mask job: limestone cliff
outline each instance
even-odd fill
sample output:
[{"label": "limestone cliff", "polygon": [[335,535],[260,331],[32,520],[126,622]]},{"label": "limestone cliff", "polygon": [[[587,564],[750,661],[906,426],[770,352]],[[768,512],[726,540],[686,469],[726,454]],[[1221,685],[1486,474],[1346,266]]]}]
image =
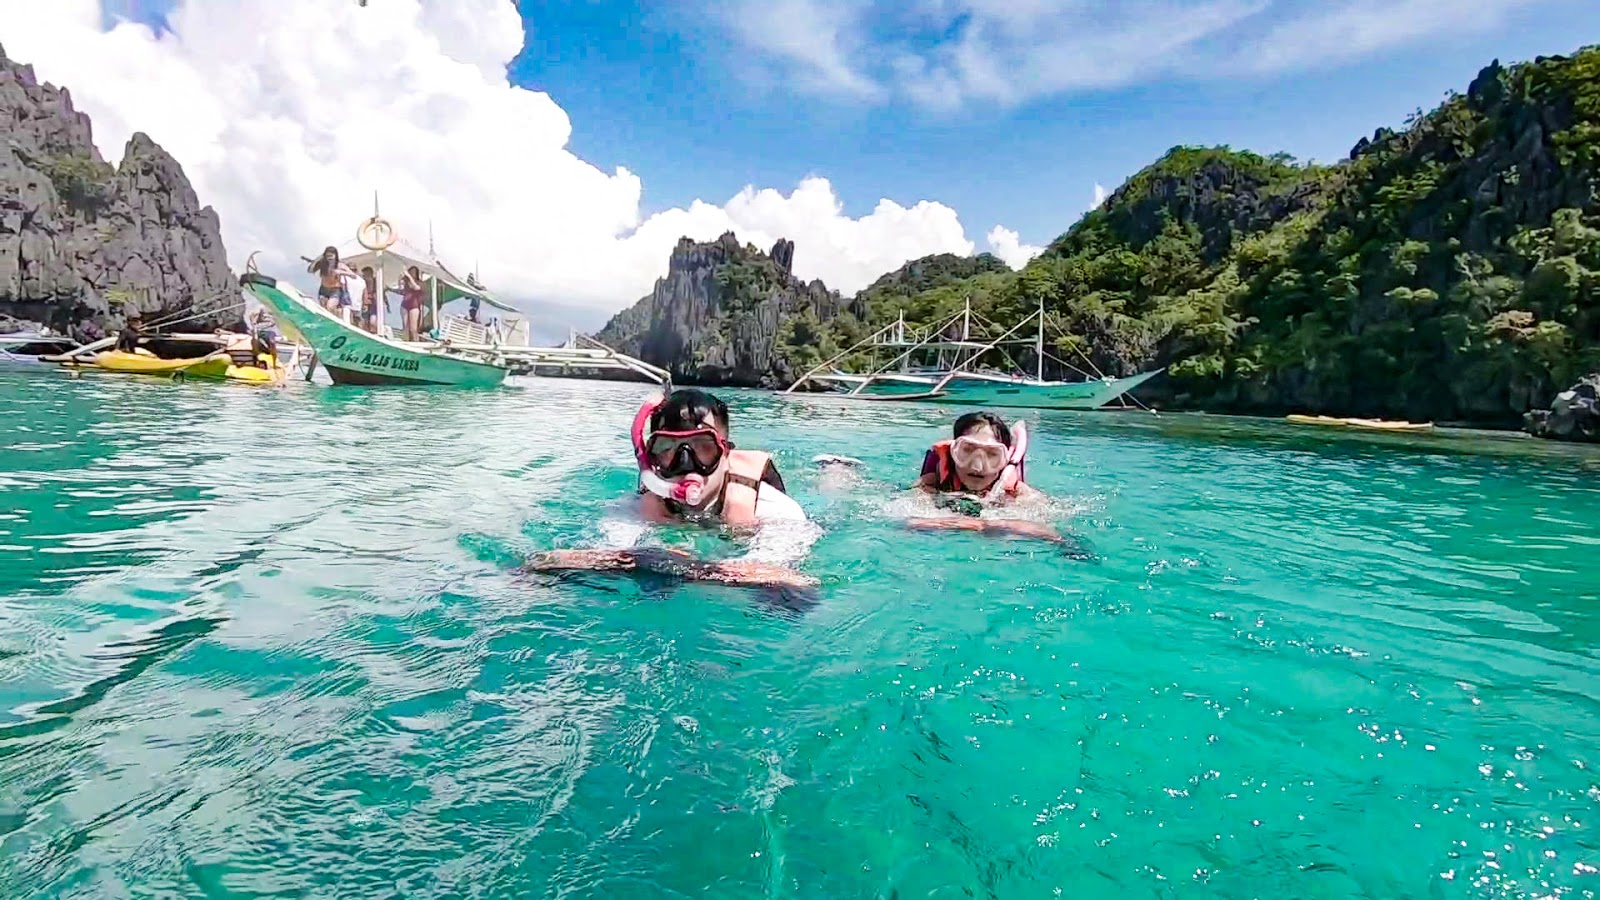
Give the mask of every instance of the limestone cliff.
[{"label": "limestone cliff", "polygon": [[803,282],[790,272],[795,245],[780,239],[770,254],[740,243],[732,232],[705,244],[682,238],[671,255],[667,275],[657,281],[653,292],[611,319],[596,337],[605,344],[669,370],[676,382],[721,385],[782,387],[797,375],[780,341],[792,321],[828,321],[844,312],[848,303],[818,281]]},{"label": "limestone cliff", "polygon": [[[6,126],[0,149],[0,317],[41,323],[87,341],[111,332],[135,309],[149,319],[223,307],[239,293],[226,261],[216,212],[201,205],[179,164],[147,136],[138,132],[127,143],[121,164],[114,168],[102,159],[93,142],[89,117],[75,109],[68,90],[39,82],[30,66],[14,63],[0,50],[0,114]],[[238,315],[234,312],[193,320],[182,327],[201,329]]]}]

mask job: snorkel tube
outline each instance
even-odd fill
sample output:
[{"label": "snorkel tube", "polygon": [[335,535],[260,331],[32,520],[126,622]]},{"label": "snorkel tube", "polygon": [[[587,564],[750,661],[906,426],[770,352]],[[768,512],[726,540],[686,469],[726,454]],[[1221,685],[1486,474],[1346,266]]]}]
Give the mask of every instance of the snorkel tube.
[{"label": "snorkel tube", "polygon": [[697,507],[702,497],[704,486],[703,480],[692,475],[676,483],[667,481],[655,473],[649,462],[646,439],[651,417],[665,400],[665,395],[659,398],[648,399],[642,404],[635,417],[631,429],[631,438],[639,471],[639,483],[646,491],[664,499]]}]

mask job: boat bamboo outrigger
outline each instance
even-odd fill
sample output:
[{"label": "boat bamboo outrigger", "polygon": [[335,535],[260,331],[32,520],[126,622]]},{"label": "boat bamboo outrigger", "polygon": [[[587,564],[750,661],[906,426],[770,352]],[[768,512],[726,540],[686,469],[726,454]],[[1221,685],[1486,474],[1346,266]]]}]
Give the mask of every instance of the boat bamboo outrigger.
[{"label": "boat bamboo outrigger", "polygon": [[30,361],[38,361],[43,357],[69,352],[79,346],[78,342],[65,335],[58,334],[47,328],[29,329],[29,330],[0,333],[0,359],[14,359]]},{"label": "boat bamboo outrigger", "polygon": [[[357,229],[357,241],[365,251],[343,260],[355,272],[371,266],[381,290],[395,285],[406,270],[415,267],[422,276],[434,325],[426,338],[412,342],[395,338],[391,326],[380,320],[375,334],[328,310],[287,283],[251,270],[241,277],[242,287],[271,312],[284,336],[311,346],[314,366],[320,363],[334,383],[365,385],[396,384],[489,387],[500,385],[508,373],[530,373],[542,367],[623,370],[659,384],[668,381],[668,372],[586,338],[591,347],[539,347],[530,345],[528,323],[517,308],[496,298],[474,276],[458,277],[430,250],[423,252],[402,241],[391,224],[379,216],[375,203],[374,214]],[[473,312],[466,317],[444,308],[455,301],[465,301]],[[485,305],[498,313],[489,323],[480,322],[475,312]]]},{"label": "boat bamboo outrigger", "polygon": [[[1041,300],[1038,310],[993,339],[982,333],[999,328],[972,311],[969,298],[962,312],[924,331],[908,329],[903,316],[801,376],[784,393],[793,393],[813,384],[857,399],[938,402],[995,407],[1059,409],[1097,409],[1129,392],[1161,372],[1162,368],[1123,378],[1106,377],[1085,357],[1088,370],[1050,355],[1045,348],[1046,313]],[[838,370],[840,360],[869,346],[875,354],[881,351],[895,352],[893,359],[863,375]],[[1029,375],[1005,351],[1006,346],[1031,345],[1036,357],[1035,371]],[[1046,358],[1082,376],[1082,381],[1051,381],[1043,377]],[[1014,367],[1009,373],[979,365],[990,354],[1003,355]],[[912,365],[913,358],[930,352],[936,356],[932,365]],[[1034,337],[1015,337],[1029,322],[1039,323]],[[959,325],[960,339],[946,338]],[[974,336],[975,321],[980,334]]]}]

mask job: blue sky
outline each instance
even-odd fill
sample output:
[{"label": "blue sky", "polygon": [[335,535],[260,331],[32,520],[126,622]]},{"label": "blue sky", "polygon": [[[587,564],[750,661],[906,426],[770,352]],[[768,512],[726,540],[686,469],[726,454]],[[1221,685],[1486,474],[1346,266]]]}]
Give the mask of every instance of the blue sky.
[{"label": "blue sky", "polygon": [[861,215],[884,196],[904,204],[931,198],[955,207],[974,240],[996,223],[1019,230],[1026,241],[1042,245],[1067,228],[1091,202],[1096,182],[1110,188],[1175,144],[1219,144],[1328,161],[1342,157],[1357,139],[1464,88],[1482,64],[1563,52],[1600,39],[1600,3],[1593,0],[1328,0],[1176,0],[1091,4],[1053,0],[904,0],[897,5],[839,0],[789,0],[647,3],[624,0],[524,1],[525,49],[509,69],[513,83],[548,91],[573,119],[572,150],[604,168],[623,164],[643,177],[647,213],[701,199],[720,203],[747,184],[788,189],[809,173],[830,178],[851,215]]}]

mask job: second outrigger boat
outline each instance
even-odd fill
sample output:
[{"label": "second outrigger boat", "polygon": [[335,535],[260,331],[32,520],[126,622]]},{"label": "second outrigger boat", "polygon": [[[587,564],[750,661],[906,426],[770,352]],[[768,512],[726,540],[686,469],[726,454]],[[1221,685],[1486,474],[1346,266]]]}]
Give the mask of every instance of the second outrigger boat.
[{"label": "second outrigger boat", "polygon": [[[240,278],[243,288],[270,311],[284,337],[311,346],[313,368],[320,363],[334,383],[358,385],[441,385],[487,388],[500,385],[511,371],[530,371],[542,366],[626,370],[654,383],[665,383],[669,373],[592,341],[594,348],[530,346],[527,325],[517,308],[499,300],[472,277],[456,277],[430,250],[425,253],[402,242],[392,225],[375,211],[357,230],[356,241],[365,251],[343,260],[353,272],[371,266],[382,288],[392,288],[408,268],[415,267],[423,277],[434,328],[422,341],[397,340],[391,327],[380,322],[376,334],[343,319],[285,282],[251,270]],[[451,313],[446,307],[454,301],[466,301],[474,310],[487,306],[499,313],[491,324]]]},{"label": "second outrigger boat", "polygon": [[[907,328],[904,316],[798,378],[784,393],[793,393],[813,385],[858,399],[937,402],[994,407],[1087,410],[1100,408],[1156,376],[1160,369],[1117,379],[1067,363],[1048,354],[1044,344],[1046,313],[1043,306],[995,339],[982,334],[996,329],[972,311],[969,299],[961,313],[923,332]],[[981,366],[983,360],[994,353],[1010,358],[1004,347],[1030,344],[1036,359],[1034,374],[1024,374],[1018,365],[1009,373]],[[862,375],[842,371],[836,366],[844,358],[869,346],[874,353],[885,351],[895,354],[889,362]],[[1043,378],[1046,358],[1083,376],[1080,381],[1056,381]],[[1031,338],[1013,338],[1022,327],[1037,320],[1037,334]],[[912,365],[912,359],[920,355],[935,357],[933,365]],[[974,335],[974,319],[980,329]]]},{"label": "second outrigger boat", "polygon": [[1350,428],[1383,431],[1400,431],[1409,432],[1430,431],[1434,429],[1433,422],[1415,422],[1315,415],[1290,414],[1284,418],[1291,424]]}]

